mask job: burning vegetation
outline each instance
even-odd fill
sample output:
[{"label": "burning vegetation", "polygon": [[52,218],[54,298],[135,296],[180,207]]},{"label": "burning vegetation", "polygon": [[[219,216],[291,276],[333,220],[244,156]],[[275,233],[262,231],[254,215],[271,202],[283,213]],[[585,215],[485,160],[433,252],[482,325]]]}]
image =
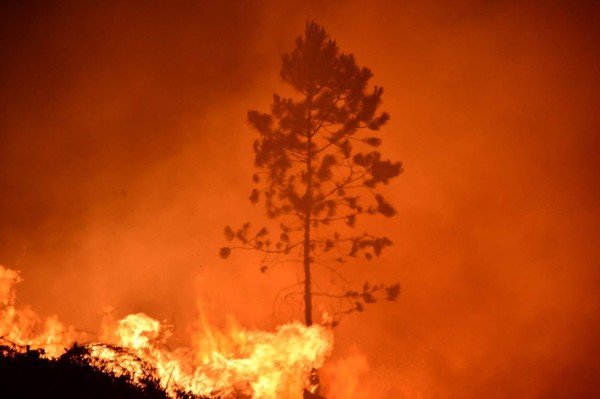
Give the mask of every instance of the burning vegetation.
[{"label": "burning vegetation", "polygon": [[[250,249],[264,253],[261,272],[278,263],[301,263],[304,278],[291,288],[303,286],[304,323],[296,321],[281,325],[271,332],[247,330],[232,322],[226,330],[215,328],[202,316],[191,334],[189,347],[169,348],[168,341],[174,330],[173,326],[142,313],[130,314],[117,321],[107,313],[97,334],[84,333],[60,322],[56,316],[41,318],[30,307],[16,307],[15,286],[22,281],[19,272],[0,267],[0,351],[4,396],[39,397],[40,388],[45,395],[65,397],[226,398],[271,399],[320,398],[319,370],[332,350],[333,338],[331,327],[338,323],[340,315],[363,310],[363,306],[382,300],[394,301],[399,294],[400,284],[362,284],[362,290],[344,290],[336,293],[322,292],[314,281],[313,266],[324,266],[333,276],[346,280],[337,269],[349,258],[373,259],[393,243],[387,236],[354,232],[356,219],[368,215],[395,216],[396,210],[376,189],[402,173],[402,163],[385,159],[377,148],[383,141],[376,133],[389,119],[388,113],[378,111],[384,89],[368,85],[373,73],[367,68],[358,66],[352,54],[342,53],[322,27],[310,21],[306,23],[304,35],[296,40],[296,48],[282,57],[281,77],[295,89],[299,99],[285,98],[275,95],[271,113],[248,112],[248,120],[260,137],[254,144],[256,173],[252,179],[257,186],[250,197],[252,204],[264,199],[268,218],[279,220],[280,232],[269,239],[270,231],[263,227],[256,235],[251,235],[248,222],[237,232],[228,226],[224,231],[228,241],[240,241],[242,246],[224,247],[219,251],[222,258],[227,258],[233,249]],[[313,322],[313,296],[339,300],[340,304],[330,312],[324,309],[323,326]],[[37,384],[21,383],[34,378]],[[327,229],[339,226],[334,233]],[[296,293],[285,292],[287,298]]]},{"label": "burning vegetation", "polygon": [[96,336],[65,326],[54,316],[43,319],[28,307],[16,307],[15,285],[22,281],[19,272],[0,266],[0,397],[12,397],[18,392],[18,396],[35,397],[41,392],[46,396],[56,394],[66,397],[80,397],[175,398],[248,398],[261,399],[284,398],[301,398],[304,390],[312,387],[311,372],[321,367],[332,349],[333,341],[332,332],[324,327],[315,325],[309,327],[297,322],[281,325],[273,332],[246,330],[232,323],[225,331],[215,328],[202,319],[192,335],[190,347],[171,350],[166,344],[173,327],[141,313],[128,315],[120,320],[114,320],[107,316],[103,322],[100,334]]}]

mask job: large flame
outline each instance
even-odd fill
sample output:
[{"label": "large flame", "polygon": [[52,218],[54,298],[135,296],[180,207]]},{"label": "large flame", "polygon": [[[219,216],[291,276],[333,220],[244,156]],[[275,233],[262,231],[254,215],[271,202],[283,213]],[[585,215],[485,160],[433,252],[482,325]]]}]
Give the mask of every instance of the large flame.
[{"label": "large flame", "polygon": [[[309,376],[312,370],[320,368],[332,349],[333,338],[331,330],[321,326],[308,327],[298,322],[281,325],[273,332],[247,330],[232,322],[227,329],[216,329],[202,317],[192,334],[190,347],[169,350],[165,344],[173,329],[166,323],[162,323],[142,313],[128,315],[117,322],[107,317],[102,326],[100,337],[91,337],[61,323],[56,316],[42,319],[28,307],[16,307],[15,285],[22,281],[17,271],[0,266],[0,337],[17,344],[43,350],[48,358],[58,357],[74,342],[89,342],[92,357],[110,362],[111,371],[118,373],[124,369],[136,378],[142,378],[144,371],[140,361],[156,370],[161,386],[172,395],[179,389],[196,395],[225,397],[239,395],[256,399],[290,399],[301,398],[303,389],[310,387]],[[126,348],[126,352],[120,352],[117,348]],[[103,344],[92,344],[96,340]]]}]

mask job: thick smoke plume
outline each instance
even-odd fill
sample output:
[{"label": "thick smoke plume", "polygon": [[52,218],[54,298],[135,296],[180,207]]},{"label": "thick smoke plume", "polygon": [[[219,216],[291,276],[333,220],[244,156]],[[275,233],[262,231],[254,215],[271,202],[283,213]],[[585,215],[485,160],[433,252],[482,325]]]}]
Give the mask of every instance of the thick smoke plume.
[{"label": "thick smoke plume", "polygon": [[[377,265],[347,273],[351,281],[401,281],[404,290],[398,304],[380,306],[342,320],[336,331],[336,347],[331,363],[362,380],[355,393],[370,398],[481,398],[592,398],[600,395],[597,383],[600,317],[598,260],[598,172],[599,36],[596,3],[475,1],[443,2],[234,2],[186,1],[173,5],[153,1],[138,5],[110,1],[95,4],[3,2],[0,18],[0,264],[23,271],[19,298],[45,316],[56,313],[66,322],[94,334],[98,316],[145,312],[175,325],[173,340],[184,341],[199,299],[216,324],[225,325],[229,313],[251,328],[271,328],[300,314],[273,302],[279,289],[296,281],[295,270],[280,268],[264,276],[252,259],[218,260],[222,226],[263,212],[246,202],[251,187],[253,134],[244,121],[247,109],[267,109],[272,93],[281,89],[278,72],[281,53],[289,50],[308,18],[324,26],[341,47],[375,72],[373,82],[385,88],[384,105],[393,118],[384,130],[384,155],[402,160],[407,169],[387,196],[400,210],[394,220],[376,224],[396,243]],[[330,397],[344,383],[332,377]]]}]

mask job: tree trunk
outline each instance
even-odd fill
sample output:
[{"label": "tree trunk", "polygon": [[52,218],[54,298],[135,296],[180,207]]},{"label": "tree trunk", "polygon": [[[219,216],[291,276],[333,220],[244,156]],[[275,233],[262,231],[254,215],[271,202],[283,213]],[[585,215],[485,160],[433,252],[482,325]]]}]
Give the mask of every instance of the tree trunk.
[{"label": "tree trunk", "polygon": [[304,291],[305,313],[305,322],[307,326],[312,325],[312,314],[311,281],[310,258],[310,213],[305,217],[304,232],[304,272],[305,278]]},{"label": "tree trunk", "polygon": [[312,210],[312,160],[311,151],[312,139],[311,116],[311,107],[312,97],[307,98],[307,109],[308,107],[307,117],[307,187],[305,195],[306,207],[304,218],[304,252],[303,256],[304,272],[304,292],[305,314],[305,323],[308,327],[312,325],[312,303],[311,286],[310,253],[310,226]]}]

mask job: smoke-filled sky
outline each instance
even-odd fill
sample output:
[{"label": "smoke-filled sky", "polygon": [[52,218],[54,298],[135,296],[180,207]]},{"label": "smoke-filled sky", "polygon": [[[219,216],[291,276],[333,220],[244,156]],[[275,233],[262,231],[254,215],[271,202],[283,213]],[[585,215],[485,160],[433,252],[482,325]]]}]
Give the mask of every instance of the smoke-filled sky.
[{"label": "smoke-filled sky", "polygon": [[182,337],[200,305],[217,325],[231,315],[248,327],[268,328],[302,314],[273,302],[279,289],[295,281],[295,272],[282,268],[263,275],[253,256],[239,255],[225,261],[217,257],[224,226],[262,218],[262,208],[249,205],[255,134],[245,121],[248,109],[267,111],[273,92],[287,90],[279,78],[280,54],[290,50],[309,18],[325,27],[341,48],[374,71],[373,83],[385,87],[383,107],[393,118],[382,130],[384,156],[403,162],[405,171],[386,191],[399,212],[395,218],[368,222],[396,242],[380,259],[349,272],[350,279],[401,283],[403,291],[397,303],[373,305],[362,314],[348,315],[336,329],[335,367],[362,370],[356,398],[599,398],[600,306],[598,167],[600,76],[599,10],[594,2],[420,1],[234,1],[197,1],[171,2],[2,2],[0,19],[0,264],[23,271],[19,299],[43,314],[57,313],[60,318],[83,329],[94,330],[103,309],[114,307],[119,315],[138,311],[175,322]]}]

